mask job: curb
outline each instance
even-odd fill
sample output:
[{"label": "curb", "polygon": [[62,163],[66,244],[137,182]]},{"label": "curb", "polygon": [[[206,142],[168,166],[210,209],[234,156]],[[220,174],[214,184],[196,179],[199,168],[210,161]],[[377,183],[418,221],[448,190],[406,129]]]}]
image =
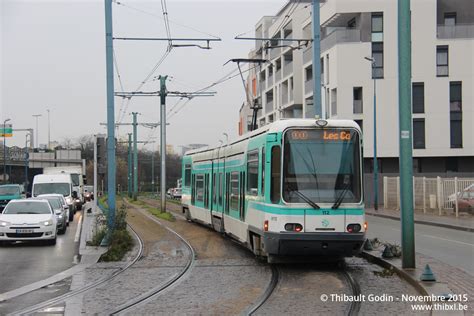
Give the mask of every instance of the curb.
[{"label": "curb", "polygon": [[362,251],[361,256],[365,259],[370,262],[378,265],[384,268],[394,270],[397,275],[401,278],[406,281],[416,289],[420,294],[424,296],[428,296],[429,294],[427,290],[414,278],[410,274],[394,265],[388,261],[385,260],[377,256],[366,251]]},{"label": "curb", "polygon": [[[447,224],[441,223],[433,222],[422,220],[416,220],[415,218],[414,222],[417,224],[420,224],[433,226],[440,227],[457,230],[462,231],[470,232],[474,232],[474,228]],[[382,214],[375,213],[366,211],[366,215],[384,218],[400,221],[400,217],[390,215]]]}]

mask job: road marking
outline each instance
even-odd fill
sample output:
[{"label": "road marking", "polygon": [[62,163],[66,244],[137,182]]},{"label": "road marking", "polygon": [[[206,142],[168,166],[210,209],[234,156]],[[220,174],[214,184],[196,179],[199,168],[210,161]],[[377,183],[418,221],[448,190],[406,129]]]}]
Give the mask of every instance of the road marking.
[{"label": "road marking", "polygon": [[79,242],[81,230],[82,215],[80,215],[77,226],[77,228],[74,241],[75,243],[78,242]]},{"label": "road marking", "polygon": [[443,238],[435,236],[423,234],[419,234],[419,235],[432,238],[437,239],[438,239],[446,241],[458,243],[466,245],[473,247],[474,247],[474,244],[467,243],[459,241],[448,239]]}]

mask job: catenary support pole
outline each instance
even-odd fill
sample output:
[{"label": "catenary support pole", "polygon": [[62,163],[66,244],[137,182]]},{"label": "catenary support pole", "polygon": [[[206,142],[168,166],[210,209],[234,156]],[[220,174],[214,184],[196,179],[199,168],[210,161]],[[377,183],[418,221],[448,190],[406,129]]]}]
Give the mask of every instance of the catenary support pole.
[{"label": "catenary support pole", "polygon": [[166,97],[167,93],[166,90],[166,82],[167,76],[160,76],[160,106],[161,110],[160,121],[161,125],[160,126],[161,130],[160,137],[161,164],[161,189],[160,187],[161,193],[161,211],[164,212],[166,211]]},{"label": "catenary support pole", "polygon": [[314,118],[312,117],[322,118],[321,95],[321,78],[320,47],[320,0],[312,0],[312,21],[313,41],[312,45],[313,59],[313,65],[312,69],[313,75],[313,95],[314,113],[307,110],[307,118]]},{"label": "catenary support pole", "polygon": [[131,198],[132,196],[132,182],[133,176],[132,157],[132,133],[128,133],[128,174],[127,172],[128,178],[127,176],[128,182],[128,197]]},{"label": "catenary support pole", "polygon": [[373,100],[373,123],[374,121],[373,133],[374,151],[373,160],[374,194],[374,209],[378,211],[378,176],[379,178],[378,171],[377,146],[377,115],[376,92],[376,77],[374,72],[375,68],[375,64],[373,61],[372,67],[374,78],[373,80],[374,84],[373,89],[374,87]]},{"label": "catenary support pole", "polygon": [[135,201],[137,200],[138,192],[138,159],[137,138],[137,118],[138,112],[132,112],[133,118],[133,200]]},{"label": "catenary support pole", "polygon": [[98,135],[94,135],[94,155],[93,160],[94,158],[93,167],[93,186],[94,206],[95,206],[94,210],[96,210],[98,203],[98,187],[97,180],[98,182],[97,176],[98,178],[97,165],[97,141]]},{"label": "catenary support pole", "polygon": [[402,268],[415,268],[414,216],[413,202],[412,159],[412,125],[411,102],[411,23],[410,0],[398,0],[398,50],[399,58],[398,62],[399,74],[399,143],[400,157],[399,164],[400,172],[401,226]]},{"label": "catenary support pole", "polygon": [[111,232],[115,225],[116,195],[116,167],[115,144],[115,125],[114,102],[114,82],[113,59],[113,40],[112,17],[112,0],[105,0],[105,23],[106,59],[106,71],[107,103],[107,180],[108,202],[109,211],[108,224],[109,232]]}]

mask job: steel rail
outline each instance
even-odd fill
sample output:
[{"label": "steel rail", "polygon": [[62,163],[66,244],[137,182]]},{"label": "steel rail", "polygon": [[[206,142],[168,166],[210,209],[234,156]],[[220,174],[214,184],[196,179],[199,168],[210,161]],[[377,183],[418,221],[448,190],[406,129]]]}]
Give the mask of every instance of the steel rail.
[{"label": "steel rail", "polygon": [[127,270],[135,264],[143,256],[144,246],[143,241],[134,229],[129,225],[128,226],[138,241],[139,243],[139,250],[135,258],[122,268],[116,271],[109,276],[103,278],[79,288],[71,291],[59,296],[43,302],[9,314],[10,315],[26,315],[41,311],[46,308],[51,307],[65,301],[67,299],[83,293],[93,289],[101,285],[110,281],[118,276]]},{"label": "steel rail", "polygon": [[[358,297],[361,293],[360,287],[358,283],[347,270],[343,270],[342,273],[348,282],[351,288],[353,297]],[[347,316],[354,316],[359,314],[361,303],[359,300],[356,300],[352,301],[347,312]]]},{"label": "steel rail", "polygon": [[165,225],[158,220],[153,216],[140,210],[139,211],[143,214],[160,225],[167,230],[176,236],[182,241],[187,248],[189,253],[189,259],[187,263],[183,269],[175,276],[165,282],[150,290],[121,305],[109,313],[106,314],[112,315],[116,315],[124,313],[136,308],[146,303],[162,293],[174,285],[186,278],[190,273],[195,263],[195,259],[196,255],[194,250],[191,244],[183,237],[178,233]]},{"label": "steel rail", "polygon": [[246,315],[250,316],[255,314],[254,313],[262,307],[271,296],[273,292],[277,286],[280,278],[278,269],[275,265],[271,265],[272,274],[271,277],[270,282],[269,282],[265,291],[261,297],[258,300],[246,313]]}]

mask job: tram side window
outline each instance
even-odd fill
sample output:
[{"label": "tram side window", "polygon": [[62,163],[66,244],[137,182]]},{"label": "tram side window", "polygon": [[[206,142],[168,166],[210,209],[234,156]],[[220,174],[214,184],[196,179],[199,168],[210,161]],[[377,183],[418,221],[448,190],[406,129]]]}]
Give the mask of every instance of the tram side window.
[{"label": "tram side window", "polygon": [[[193,185],[191,188],[191,204],[194,205],[195,203],[195,185]],[[194,184],[195,182],[195,175],[192,175],[192,183]]]},{"label": "tram side window", "polygon": [[219,200],[218,204],[221,205],[222,205],[223,191],[223,174],[221,173],[219,173],[219,187],[218,202]]},{"label": "tram side window", "polygon": [[186,164],[185,167],[184,181],[184,185],[185,187],[189,187],[191,183],[191,166],[190,164]]},{"label": "tram side window", "polygon": [[195,192],[196,194],[195,201],[199,202],[203,202],[204,200],[204,175],[200,174],[195,176]]},{"label": "tram side window", "polygon": [[212,183],[212,204],[215,205],[216,203],[216,186],[217,188],[216,183],[216,173],[213,174]]},{"label": "tram side window", "polygon": [[209,206],[209,176],[207,173],[205,176],[205,183],[204,204],[204,208],[208,208]]},{"label": "tram side window", "polygon": [[270,195],[272,203],[276,204],[280,202],[280,198],[281,198],[280,194],[281,170],[281,150],[280,146],[273,146],[271,153],[272,157],[271,164],[271,193]]},{"label": "tram side window", "polygon": [[230,209],[232,210],[239,211],[239,196],[240,198],[239,191],[239,173],[237,172],[233,172],[231,173],[230,182]]},{"label": "tram side window", "polygon": [[252,152],[248,154],[247,171],[247,191],[249,195],[253,196],[257,196],[258,194],[258,168],[259,164],[258,157],[258,151],[254,152]]},{"label": "tram side window", "polygon": [[261,153],[262,158],[261,161],[261,166],[262,170],[261,175],[261,195],[264,196],[265,194],[265,148],[262,148]]}]

